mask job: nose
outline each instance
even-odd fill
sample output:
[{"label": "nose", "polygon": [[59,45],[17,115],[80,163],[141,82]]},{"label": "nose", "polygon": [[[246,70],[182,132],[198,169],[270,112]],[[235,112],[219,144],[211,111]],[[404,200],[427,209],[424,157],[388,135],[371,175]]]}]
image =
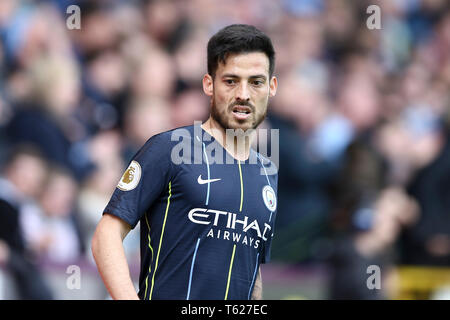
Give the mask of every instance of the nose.
[{"label": "nose", "polygon": [[236,96],[236,100],[247,101],[249,101],[250,98],[249,93],[248,86],[246,82],[242,82],[237,89]]}]

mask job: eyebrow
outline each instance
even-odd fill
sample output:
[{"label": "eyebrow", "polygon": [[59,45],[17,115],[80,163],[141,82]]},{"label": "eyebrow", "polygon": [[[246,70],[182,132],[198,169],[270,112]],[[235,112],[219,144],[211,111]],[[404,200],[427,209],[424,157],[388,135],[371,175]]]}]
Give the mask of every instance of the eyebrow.
[{"label": "eyebrow", "polygon": [[[256,74],[258,75],[253,75],[249,77],[249,79],[262,78],[265,80],[268,78],[265,75],[261,74]],[[239,78],[241,77],[235,74],[225,74],[221,76],[223,77],[221,78]]]}]

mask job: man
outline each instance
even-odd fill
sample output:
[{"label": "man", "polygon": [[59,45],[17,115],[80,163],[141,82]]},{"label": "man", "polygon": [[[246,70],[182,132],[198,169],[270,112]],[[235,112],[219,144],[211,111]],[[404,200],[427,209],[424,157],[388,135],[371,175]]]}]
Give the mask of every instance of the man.
[{"label": "man", "polygon": [[11,275],[16,286],[18,297],[22,299],[52,299],[53,295],[39,269],[34,262],[32,253],[26,242],[23,230],[23,215],[26,210],[37,206],[36,199],[45,182],[48,170],[46,161],[38,150],[28,145],[18,145],[11,150],[5,163],[0,178],[0,269],[4,265]]},{"label": "man", "polygon": [[[95,232],[92,245],[93,254],[103,280],[113,299],[262,299],[262,286],[259,266],[269,259],[276,209],[277,174],[268,175],[265,167],[268,161],[251,149],[249,140],[242,139],[262,122],[267,112],[268,98],[276,94],[277,80],[273,75],[274,65],[274,50],[270,39],[255,27],[246,25],[231,25],[219,31],[208,41],[208,72],[203,79],[203,90],[211,99],[211,115],[203,124],[176,129],[153,136],[134,157],[114,193]],[[141,221],[141,269],[138,295],[132,285],[122,243],[127,233]],[[243,134],[225,140],[228,129],[234,129]],[[194,149],[182,144],[182,162],[179,156],[180,138]]]}]

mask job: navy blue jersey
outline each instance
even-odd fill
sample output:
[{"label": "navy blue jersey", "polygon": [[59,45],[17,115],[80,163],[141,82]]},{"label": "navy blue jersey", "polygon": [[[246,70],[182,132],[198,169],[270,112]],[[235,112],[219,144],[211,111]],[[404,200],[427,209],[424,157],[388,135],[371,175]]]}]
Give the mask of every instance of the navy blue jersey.
[{"label": "navy blue jersey", "polygon": [[277,174],[268,175],[266,168],[274,164],[251,149],[251,157],[245,161],[236,160],[212,137],[197,124],[161,133],[150,138],[129,164],[104,212],[114,215],[125,221],[133,228],[140,222],[141,234],[141,266],[138,295],[142,299],[250,299],[259,266],[269,260],[271,239],[273,235],[276,207]]}]

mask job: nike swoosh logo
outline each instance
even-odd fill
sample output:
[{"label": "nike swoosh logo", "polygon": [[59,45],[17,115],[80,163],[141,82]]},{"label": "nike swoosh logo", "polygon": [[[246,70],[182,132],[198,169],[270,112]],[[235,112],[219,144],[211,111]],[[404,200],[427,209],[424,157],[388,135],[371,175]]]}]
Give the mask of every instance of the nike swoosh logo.
[{"label": "nike swoosh logo", "polygon": [[198,183],[200,184],[204,184],[214,182],[221,180],[221,178],[213,179],[207,179],[205,180],[201,178],[201,176],[200,174],[197,180]]}]

